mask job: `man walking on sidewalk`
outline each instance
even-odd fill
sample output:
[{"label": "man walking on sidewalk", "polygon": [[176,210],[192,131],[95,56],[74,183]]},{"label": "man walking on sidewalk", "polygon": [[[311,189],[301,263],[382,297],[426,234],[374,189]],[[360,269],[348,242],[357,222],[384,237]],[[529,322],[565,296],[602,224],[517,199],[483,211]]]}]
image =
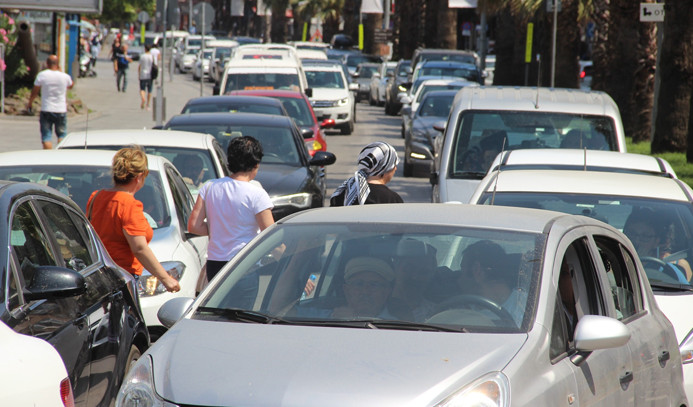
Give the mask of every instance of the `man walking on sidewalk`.
[{"label": "man walking on sidewalk", "polygon": [[52,149],[52,139],[53,127],[59,143],[66,135],[67,115],[67,89],[73,88],[73,82],[70,76],[60,71],[58,59],[57,55],[50,55],[46,62],[47,68],[39,73],[36,77],[26,108],[26,110],[30,112],[34,100],[41,90],[40,128],[42,144],[44,149]]},{"label": "man walking on sidewalk", "polygon": [[114,63],[114,69],[116,73],[116,82],[118,91],[126,92],[127,84],[127,71],[129,67],[129,63],[133,61],[132,60],[127,53],[128,49],[128,44],[121,44],[120,52],[116,53]]}]

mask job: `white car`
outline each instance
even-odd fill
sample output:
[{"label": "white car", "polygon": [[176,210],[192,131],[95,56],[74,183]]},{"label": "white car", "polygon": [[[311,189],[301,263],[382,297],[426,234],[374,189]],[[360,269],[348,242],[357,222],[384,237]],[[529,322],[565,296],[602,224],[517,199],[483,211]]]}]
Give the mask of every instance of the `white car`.
[{"label": "white car", "polygon": [[47,342],[41,339],[16,333],[3,322],[0,322],[0,358],[4,367],[0,370],[0,383],[2,383],[2,392],[0,392],[0,406],[15,406],[74,407],[72,388],[63,360],[57,350]]},{"label": "white car", "polygon": [[388,79],[394,76],[394,71],[397,65],[397,61],[387,61],[380,64],[378,71],[374,73],[371,79],[370,87],[369,104],[381,106],[385,104],[386,96],[386,87]]},{"label": "white car", "polygon": [[[630,172],[608,172],[604,170],[539,169],[515,169],[504,171],[502,165],[499,171],[490,172],[483,180],[471,198],[470,203],[489,205],[539,208],[586,216],[603,221],[624,232],[630,239],[638,252],[639,260],[634,258],[632,267],[642,264],[659,307],[672,323],[678,340],[683,365],[685,389],[689,399],[693,399],[693,314],[689,311],[693,306],[693,287],[691,283],[691,265],[693,261],[693,189],[664,171],[660,173]],[[662,360],[668,355],[654,354],[647,357],[656,357]]]},{"label": "white car", "polygon": [[204,52],[200,49],[197,55],[193,66],[192,73],[193,80],[202,80],[206,77],[208,80],[212,80],[209,74],[210,70],[209,72],[212,56],[213,58],[214,48],[205,48]]},{"label": "white car", "polygon": [[183,51],[179,51],[176,55],[175,61],[175,65],[179,72],[183,73],[186,72],[190,72],[192,69],[196,60],[199,48],[188,48]]},{"label": "white car", "polygon": [[342,69],[333,65],[311,65],[304,66],[305,75],[308,81],[308,86],[314,90],[310,98],[316,117],[319,122],[328,119],[334,119],[336,123],[336,127],[340,129],[342,134],[350,134],[353,132],[356,113],[356,107],[354,95],[354,91],[358,89],[358,84],[349,84]]},{"label": "white car", "polygon": [[[184,178],[193,198],[196,198],[199,187],[208,180],[219,178],[229,175],[226,153],[218,142],[212,135],[193,132],[177,131],[168,131],[145,129],[127,130],[90,130],[86,132],[76,132],[70,133],[58,144],[57,149],[68,149],[72,150],[85,149],[116,150],[134,144],[144,147],[148,154],[163,156],[173,163]],[[198,158],[191,164],[189,160],[191,155]]]},{"label": "white car", "polygon": [[[172,297],[195,297],[201,271],[206,262],[208,237],[187,234],[187,221],[194,205],[193,197],[177,169],[165,157],[148,154],[149,173],[143,188],[134,196],[143,203],[145,213],[153,229],[153,238],[149,245],[157,258],[167,272],[179,281],[181,289],[178,293],[168,293],[161,283],[145,270],[137,283],[141,310],[153,341],[165,331],[156,315],[160,305]],[[51,186],[68,196],[84,210],[89,197],[93,191],[112,187],[111,161],[115,152],[103,150],[62,150],[38,150],[0,153],[0,179],[19,177]]]}]

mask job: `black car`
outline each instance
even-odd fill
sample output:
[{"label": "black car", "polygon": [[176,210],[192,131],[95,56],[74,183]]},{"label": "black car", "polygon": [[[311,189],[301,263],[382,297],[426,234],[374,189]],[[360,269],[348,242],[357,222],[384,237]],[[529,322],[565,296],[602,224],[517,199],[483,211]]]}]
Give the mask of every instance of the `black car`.
[{"label": "black car", "polygon": [[251,136],[259,140],[263,147],[264,155],[256,178],[271,197],[274,204],[273,215],[275,220],[304,209],[323,206],[326,192],[326,175],[323,166],[333,164],[337,158],[331,153],[317,150],[312,158],[308,152],[303,139],[313,137],[313,130],[299,130],[292,118],[284,116],[243,113],[230,114],[222,113],[199,113],[188,115],[178,115],[171,118],[164,129],[209,133],[219,140],[225,151],[231,138],[242,136]]},{"label": "black car", "polygon": [[290,116],[281,101],[271,97],[255,96],[239,96],[217,95],[215,96],[209,96],[193,98],[186,103],[181,112],[182,114],[189,113],[212,113],[216,112],[233,113],[257,113]]},{"label": "black car", "polygon": [[420,172],[426,177],[430,176],[431,166],[434,155],[432,140],[437,136],[441,134],[434,126],[444,127],[451,110],[453,99],[459,90],[437,90],[426,93],[412,116],[412,121],[405,134],[405,149],[403,169],[403,175],[408,178]]},{"label": "black car", "polygon": [[410,60],[399,60],[395,69],[394,76],[388,79],[386,86],[386,90],[385,113],[388,115],[397,115],[402,107],[402,104],[399,100],[398,94],[401,92],[406,92],[406,88],[400,86],[408,82],[408,76],[410,72],[411,62]]},{"label": "black car", "polygon": [[3,214],[0,219],[2,246],[7,249],[0,251],[0,259],[2,266],[0,318],[16,332],[44,339],[55,347],[65,363],[73,388],[75,406],[110,406],[114,401],[125,374],[130,367],[149,346],[150,340],[143,318],[138,307],[134,278],[114,263],[79,207],[67,197],[53,188],[29,182],[0,181],[0,207]]}]

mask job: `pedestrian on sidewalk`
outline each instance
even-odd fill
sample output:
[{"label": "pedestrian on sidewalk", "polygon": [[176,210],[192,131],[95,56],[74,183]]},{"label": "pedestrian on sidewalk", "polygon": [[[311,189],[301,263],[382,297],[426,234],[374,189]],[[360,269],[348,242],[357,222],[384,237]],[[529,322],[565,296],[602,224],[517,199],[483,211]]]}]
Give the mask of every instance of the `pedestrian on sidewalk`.
[{"label": "pedestrian on sidewalk", "polygon": [[58,57],[55,55],[50,55],[46,62],[47,68],[37,74],[26,108],[27,111],[31,112],[33,101],[41,91],[41,110],[39,119],[42,144],[44,149],[52,149],[52,137],[54,128],[59,143],[66,135],[67,117],[67,89],[73,88],[73,82],[70,76],[60,70]]},{"label": "pedestrian on sidewalk", "polygon": [[150,51],[152,46],[146,43],[145,48],[145,53],[140,57],[138,70],[138,74],[140,87],[141,105],[141,109],[145,109],[150,110],[150,105],[152,86],[153,81],[151,76],[154,60]]},{"label": "pedestrian on sidewalk", "polygon": [[132,62],[132,58],[127,54],[128,48],[128,44],[121,44],[120,48],[120,52],[116,54],[116,58],[114,62],[114,69],[116,73],[116,82],[118,91],[126,92],[127,84],[127,71],[129,67],[129,63]]},{"label": "pedestrian on sidewalk", "polygon": [[385,142],[379,141],[370,144],[363,148],[359,154],[357,170],[354,175],[345,181],[335,190],[330,199],[330,206],[343,206],[388,203],[403,203],[401,196],[388,188],[386,184],[390,182],[393,177],[399,162],[396,151],[393,146]]}]

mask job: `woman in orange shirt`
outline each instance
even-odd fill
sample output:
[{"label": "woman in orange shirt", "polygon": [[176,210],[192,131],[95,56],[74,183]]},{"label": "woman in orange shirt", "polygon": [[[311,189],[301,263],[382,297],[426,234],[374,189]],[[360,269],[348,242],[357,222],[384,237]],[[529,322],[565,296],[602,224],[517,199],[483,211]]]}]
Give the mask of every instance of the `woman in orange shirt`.
[{"label": "woman in orange shirt", "polygon": [[87,216],[104,244],[111,258],[120,266],[134,275],[139,276],[145,268],[164,285],[168,292],[176,292],[180,290],[179,282],[167,273],[158,261],[148,244],[154,232],[144,216],[143,204],[134,197],[135,193],[143,187],[148,173],[148,163],[145,151],[137,146],[120,149],[115,155],[112,162],[114,188],[95,191],[91,196],[87,204]]}]

